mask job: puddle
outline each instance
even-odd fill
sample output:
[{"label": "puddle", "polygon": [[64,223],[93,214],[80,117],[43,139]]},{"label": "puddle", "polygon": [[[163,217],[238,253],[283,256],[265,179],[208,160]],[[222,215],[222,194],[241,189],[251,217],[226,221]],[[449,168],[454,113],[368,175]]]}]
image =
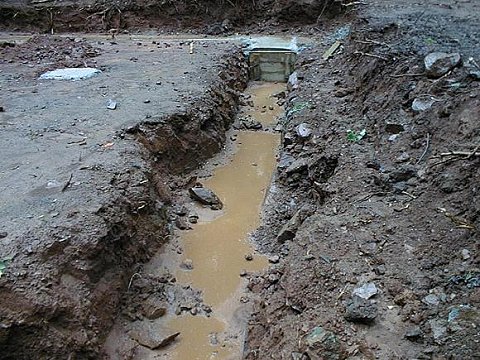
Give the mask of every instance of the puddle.
[{"label": "puddle", "polygon": [[[202,290],[204,302],[213,308],[212,317],[185,315],[174,317],[167,323],[168,327],[181,332],[177,342],[165,351],[169,359],[181,360],[186,359],[236,359],[241,358],[244,331],[247,319],[245,307],[240,301],[246,281],[240,275],[241,271],[254,272],[268,268],[267,258],[256,253],[248,237],[260,224],[260,212],[276,163],[275,157],[279,141],[279,135],[263,131],[257,132],[237,131],[236,150],[230,163],[215,170],[213,176],[203,182],[205,186],[212,189],[220,198],[225,205],[220,216],[214,218],[207,212],[199,212],[200,220],[193,230],[184,232],[180,236],[180,243],[183,248],[181,260],[190,259],[193,264],[193,271],[177,270],[175,275],[179,283],[190,284],[195,288]],[[250,94],[255,107],[245,107],[241,113],[251,115],[265,126],[273,124],[277,117],[282,114],[282,108],[276,104],[276,99],[272,95],[285,90],[285,84],[263,83],[252,83],[245,93]],[[253,260],[247,262],[245,255],[253,254]]]}]

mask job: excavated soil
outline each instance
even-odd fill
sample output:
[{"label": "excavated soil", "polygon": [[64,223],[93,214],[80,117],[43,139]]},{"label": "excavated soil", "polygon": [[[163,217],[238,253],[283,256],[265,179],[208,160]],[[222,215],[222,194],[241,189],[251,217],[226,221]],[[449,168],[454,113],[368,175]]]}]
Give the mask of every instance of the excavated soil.
[{"label": "excavated soil", "polygon": [[[475,359],[480,352],[479,315],[480,288],[479,251],[479,143],[478,122],[480,111],[478,79],[467,65],[469,57],[480,58],[477,40],[478,4],[466,1],[455,5],[402,3],[402,10],[392,2],[377,1],[360,12],[358,21],[332,29],[319,39],[322,44],[300,54],[298,62],[298,81],[288,96],[288,115],[284,125],[283,140],[274,191],[265,212],[266,224],[257,231],[256,238],[266,250],[281,257],[280,263],[261,276],[251,276],[249,288],[264,300],[257,302],[250,324],[246,359]],[[460,52],[464,63],[436,80],[424,74],[423,57],[433,51]],[[342,37],[342,47],[327,62],[321,55],[335,40]],[[373,291],[366,301],[352,294],[367,283]],[[433,100],[425,111],[413,111],[414,100]],[[299,125],[312,131],[309,137],[299,136]],[[459,150],[463,155],[448,155]]]},{"label": "excavated soil", "polygon": [[[480,350],[479,191],[480,97],[476,64],[480,63],[478,41],[479,5],[474,1],[374,1],[357,4],[355,17],[339,17],[333,24],[317,20],[324,8],[314,1],[308,19],[313,25],[294,28],[297,33],[311,36],[311,45],[299,54],[296,79],[290,83],[288,92],[279,95],[279,103],[286,102],[287,115],[281,124],[282,142],[272,186],[263,211],[263,224],[253,236],[259,248],[279,261],[263,274],[247,274],[249,293],[242,299],[252,307],[244,353],[246,359],[476,359]],[[2,172],[0,260],[5,267],[0,278],[0,359],[100,358],[102,344],[118,313],[127,321],[150,319],[172,290],[186,304],[200,304],[200,317],[209,312],[197,288],[175,286],[176,278],[168,272],[153,275],[143,266],[168,240],[173,224],[180,225],[187,188],[196,182],[195,173],[189,173],[221,149],[248,77],[243,56],[225,44],[218,48],[210,43],[195,45],[203,55],[196,65],[188,60],[188,43],[117,37],[97,43],[78,41],[79,50],[66,38],[48,46],[66,48],[65,58],[58,56],[51,65],[31,54],[28,41],[23,55],[4,45],[0,77],[3,93],[0,113]],[[161,17],[145,20],[150,10],[160,12],[155,6],[144,7],[131,23],[121,23],[138,10],[100,6],[94,1],[71,28],[85,30],[170,25]],[[107,82],[96,78],[82,90],[64,84],[57,88],[36,82],[39,73],[65,61],[95,63],[110,76]],[[2,24],[5,28],[63,30],[79,9],[70,3],[57,15],[40,1],[34,11],[28,6],[15,17],[2,9]],[[432,51],[459,52],[463,62],[437,79],[425,75],[423,58]],[[176,26],[199,22],[195,31],[230,32],[227,13],[204,16],[186,7]],[[272,10],[257,27],[272,33],[283,30],[281,20],[299,10],[299,23],[307,21],[308,1],[298,9],[275,2]],[[107,98],[116,96],[120,99],[117,111],[77,117],[70,115],[83,108],[104,105]],[[329,59],[322,59],[323,53],[338,40],[340,45]],[[134,359],[135,349],[127,345],[119,358]],[[242,21],[233,17],[234,30],[247,23],[248,10]],[[160,79],[154,76],[157,68],[172,69]],[[150,58],[152,50],[166,56],[157,63]],[[126,77],[113,77],[111,70],[125,69]],[[9,1],[1,6],[17,6],[19,2]],[[145,111],[149,103],[163,104]],[[207,18],[215,28],[204,27]],[[131,84],[142,82],[141,90]],[[87,97],[96,91],[100,97]]]}]

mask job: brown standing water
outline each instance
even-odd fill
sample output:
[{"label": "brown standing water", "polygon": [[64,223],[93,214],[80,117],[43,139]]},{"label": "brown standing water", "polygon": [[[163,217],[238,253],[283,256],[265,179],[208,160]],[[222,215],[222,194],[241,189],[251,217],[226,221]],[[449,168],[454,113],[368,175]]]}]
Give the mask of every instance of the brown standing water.
[{"label": "brown standing water", "polygon": [[[220,217],[210,221],[202,221],[192,230],[181,233],[181,241],[184,251],[182,259],[191,259],[194,267],[191,271],[178,270],[175,275],[180,283],[189,283],[195,288],[202,290],[204,302],[213,308],[212,316],[208,318],[201,316],[184,315],[173,318],[167,325],[171,328],[181,332],[177,342],[169,350],[172,359],[180,360],[189,359],[240,359],[246,318],[245,311],[241,305],[241,298],[244,292],[245,281],[239,276],[242,271],[252,272],[266,269],[269,263],[265,257],[256,253],[248,237],[260,224],[260,213],[264,198],[269,186],[276,163],[275,157],[279,141],[279,135],[269,132],[236,131],[237,139],[237,149],[230,162],[226,165],[216,169],[212,177],[203,182],[205,186],[212,189],[221,199],[225,206]],[[267,127],[275,123],[282,110],[276,103],[276,99],[272,95],[285,89],[285,84],[265,83],[252,83],[245,92],[251,96],[254,106],[242,109],[242,115],[250,115]],[[218,335],[218,345],[212,345],[212,336]],[[245,258],[246,254],[253,254],[253,260],[248,262]]]},{"label": "brown standing water", "polygon": [[[178,238],[172,241],[172,246],[167,246],[163,253],[153,259],[147,266],[150,271],[168,271],[173,273],[179,284],[191,285],[194,289],[201,290],[204,303],[213,309],[209,317],[187,313],[176,315],[171,308],[166,316],[154,321],[168,328],[181,333],[176,340],[166,348],[153,351],[141,346],[135,359],[206,360],[241,359],[249,308],[245,289],[246,281],[240,273],[262,271],[268,267],[267,257],[257,254],[248,236],[261,224],[260,213],[275,167],[277,150],[280,140],[279,135],[271,131],[234,131],[230,134],[236,137],[231,154],[222,154],[218,157],[227,157],[226,164],[215,168],[211,177],[201,180],[205,187],[212,189],[224,203],[222,211],[214,211],[192,203],[199,216],[198,223],[189,231],[177,231]],[[251,116],[267,128],[273,128],[283,111],[272,95],[285,90],[285,84],[253,82],[246,91],[253,103],[254,107],[246,106],[241,109],[240,116]],[[121,341],[115,327],[106,345],[107,350],[116,348]],[[183,270],[179,265],[187,259],[193,264],[192,270]],[[176,252],[179,247],[183,250],[181,256]],[[254,258],[249,261],[245,257],[250,254]]]}]

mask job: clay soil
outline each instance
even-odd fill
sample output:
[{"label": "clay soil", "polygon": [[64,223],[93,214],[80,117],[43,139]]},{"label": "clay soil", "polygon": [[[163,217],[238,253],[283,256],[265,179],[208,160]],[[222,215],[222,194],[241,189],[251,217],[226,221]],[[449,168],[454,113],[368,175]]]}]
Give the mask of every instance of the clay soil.
[{"label": "clay soil", "polygon": [[[254,241],[268,255],[278,255],[280,261],[263,274],[249,275],[250,316],[244,358],[253,359],[476,359],[480,351],[479,185],[480,105],[479,82],[468,65],[470,57],[480,64],[479,32],[480,6],[474,1],[372,1],[347,8],[343,16],[333,9],[316,21],[324,6],[316,7],[314,19],[305,15],[306,6],[280,5],[258,25],[234,20],[235,31],[288,32],[311,37],[310,45],[299,54],[296,80],[285,95],[287,113],[282,122],[282,142],[272,188],[263,213],[264,224],[254,233]],[[146,317],[146,301],[159,308],[167,288],[175,288],[175,280],[169,273],[153,276],[143,273],[143,265],[168,241],[168,233],[183,215],[181,208],[193,171],[221,149],[247,81],[246,63],[238,49],[226,43],[199,42],[194,61],[190,61],[188,43],[144,35],[91,38],[79,34],[67,37],[42,37],[13,46],[7,38],[0,51],[1,203],[0,259],[5,267],[0,278],[0,359],[101,359],[101,346],[117,315],[128,321]],[[81,83],[70,82],[54,85],[36,80],[38,75],[57,66],[98,66],[105,74]],[[426,77],[422,58],[432,51],[459,52],[463,62],[438,79]],[[8,1],[3,6],[25,6],[18,21],[2,11],[3,28],[51,32],[52,22],[41,28],[44,18],[30,18],[32,5]],[[87,31],[130,26],[106,23],[113,8],[101,15],[102,8],[82,12],[69,2],[68,11],[79,11],[87,20],[98,19]],[[353,290],[372,282],[378,292],[360,304],[354,317],[351,313],[354,301]],[[142,25],[170,31],[173,25],[153,16]],[[301,14],[290,28],[285,26],[284,9]],[[194,289],[183,289],[180,298],[201,301],[201,295]],[[413,111],[414,100],[433,100],[427,110]],[[337,39],[341,45],[327,61],[321,56]],[[214,32],[230,32],[221,14]],[[109,97],[119,101],[117,110],[105,109]],[[203,14],[195,31],[208,32]],[[299,136],[298,125],[312,130],[308,137]],[[130,348],[120,358],[136,358]],[[148,19],[147,6],[137,19]],[[141,274],[141,279],[132,282],[132,274]],[[334,20],[323,20],[330,14],[338,14]],[[58,21],[70,18],[65,11]],[[37,14],[49,14],[44,6]]]}]

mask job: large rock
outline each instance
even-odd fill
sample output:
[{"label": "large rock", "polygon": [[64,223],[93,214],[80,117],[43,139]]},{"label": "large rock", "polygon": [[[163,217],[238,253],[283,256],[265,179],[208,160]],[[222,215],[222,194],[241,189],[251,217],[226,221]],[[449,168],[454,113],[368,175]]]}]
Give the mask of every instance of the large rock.
[{"label": "large rock", "polygon": [[129,333],[130,337],[136,341],[141,345],[147,347],[151,349],[156,349],[164,347],[170,344],[181,333],[159,326],[153,322],[147,321],[140,322],[136,322],[132,324]]},{"label": "large rock", "polygon": [[451,54],[439,52],[434,52],[427,55],[424,59],[424,63],[427,76],[434,78],[438,78],[444,75],[452,69],[460,64],[461,58],[460,53],[451,53]]},{"label": "large rock", "polygon": [[190,196],[194,199],[205,205],[210,205],[212,209],[223,209],[223,204],[216,194],[211,190],[207,188],[201,187],[194,187],[189,189]]},{"label": "large rock", "polygon": [[299,227],[303,222],[306,218],[313,214],[316,208],[306,205],[297,211],[289,221],[285,224],[277,235],[277,240],[279,243],[283,243],[288,240],[292,240],[294,238]]}]

